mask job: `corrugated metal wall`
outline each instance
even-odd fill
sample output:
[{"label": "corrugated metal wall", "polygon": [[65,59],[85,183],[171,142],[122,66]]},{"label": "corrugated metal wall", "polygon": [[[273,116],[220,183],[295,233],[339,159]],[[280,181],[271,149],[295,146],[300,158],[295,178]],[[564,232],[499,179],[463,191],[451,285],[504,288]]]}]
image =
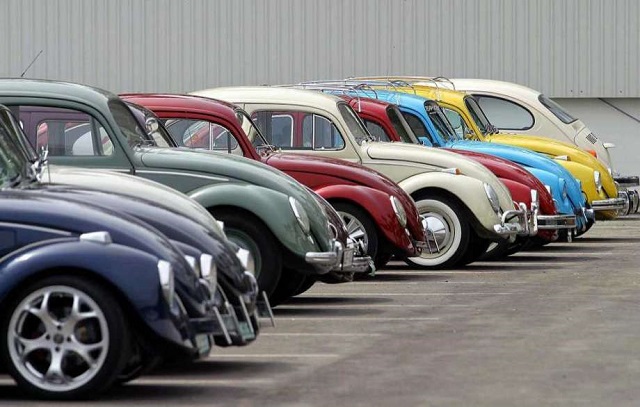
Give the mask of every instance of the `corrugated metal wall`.
[{"label": "corrugated metal wall", "polygon": [[555,97],[640,97],[640,2],[632,0],[270,0],[5,0],[0,3],[0,28],[3,39],[0,43],[0,76],[18,76],[41,48],[45,51],[26,76],[72,80],[118,91],[187,91],[216,85],[278,83],[366,74],[423,74],[501,79],[529,85]]}]

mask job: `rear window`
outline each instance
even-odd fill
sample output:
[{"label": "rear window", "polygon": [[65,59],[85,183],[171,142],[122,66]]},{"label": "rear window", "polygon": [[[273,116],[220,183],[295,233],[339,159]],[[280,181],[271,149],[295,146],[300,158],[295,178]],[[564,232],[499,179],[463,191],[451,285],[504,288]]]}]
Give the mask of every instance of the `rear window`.
[{"label": "rear window", "polygon": [[560,105],[547,97],[541,93],[538,98],[541,104],[542,104],[555,115],[558,119],[567,124],[572,123],[578,119],[574,117],[569,113]]}]

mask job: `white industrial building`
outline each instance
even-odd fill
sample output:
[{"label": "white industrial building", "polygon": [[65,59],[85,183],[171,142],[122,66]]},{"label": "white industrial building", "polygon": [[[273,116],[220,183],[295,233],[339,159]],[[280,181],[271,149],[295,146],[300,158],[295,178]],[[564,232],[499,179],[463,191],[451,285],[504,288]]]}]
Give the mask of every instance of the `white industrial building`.
[{"label": "white industrial building", "polygon": [[515,82],[539,89],[582,119],[599,137],[618,146],[611,155],[622,173],[640,173],[635,155],[640,151],[640,1],[634,0],[192,0],[3,0],[0,4],[0,28],[3,40],[0,44],[0,76],[19,76],[42,49],[42,53],[24,76],[77,81],[115,91],[151,91],[182,92],[223,85],[291,83],[306,80],[385,74],[491,78]]}]

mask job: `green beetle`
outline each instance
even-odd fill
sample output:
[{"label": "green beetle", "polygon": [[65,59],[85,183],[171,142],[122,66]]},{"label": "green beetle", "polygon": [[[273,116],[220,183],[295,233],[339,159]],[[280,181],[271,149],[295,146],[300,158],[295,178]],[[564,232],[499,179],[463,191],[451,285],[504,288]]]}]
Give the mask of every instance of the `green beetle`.
[{"label": "green beetle", "polygon": [[292,286],[284,281],[301,274],[323,274],[333,270],[340,270],[346,252],[344,245],[335,239],[325,213],[326,209],[299,183],[279,171],[255,161],[208,151],[161,148],[132,114],[128,107],[114,94],[98,89],[78,84],[54,81],[15,79],[2,79],[0,83],[0,102],[9,107],[20,120],[26,134],[34,147],[48,149],[50,163],[55,164],[104,169],[132,174],[165,184],[193,198],[224,224],[228,238],[251,252],[255,261],[256,277],[261,288],[280,302],[293,293],[278,293],[278,286]]}]

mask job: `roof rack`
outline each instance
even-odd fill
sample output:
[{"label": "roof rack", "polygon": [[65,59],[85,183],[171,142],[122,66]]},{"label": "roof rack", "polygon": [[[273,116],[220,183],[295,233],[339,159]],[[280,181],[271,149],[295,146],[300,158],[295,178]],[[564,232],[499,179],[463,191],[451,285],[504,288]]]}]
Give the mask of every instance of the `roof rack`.
[{"label": "roof rack", "polygon": [[411,88],[414,94],[417,94],[416,90],[410,83],[400,80],[396,80],[392,81],[380,79],[358,79],[349,78],[342,80],[323,80],[302,82],[295,85],[286,85],[284,86],[302,89],[316,90],[328,92],[340,92],[344,95],[353,97],[358,99],[358,110],[361,111],[360,98],[363,97],[376,99],[380,99],[376,90],[388,90],[396,93],[396,105],[400,104],[399,87],[406,87]]},{"label": "roof rack", "polygon": [[417,82],[430,82],[434,83],[435,87],[440,87],[438,86],[444,83],[450,85],[453,90],[456,90],[455,85],[449,78],[442,76],[431,77],[427,76],[395,76],[392,75],[388,76],[376,76],[352,78],[359,80],[376,80],[397,81],[401,81],[410,84],[414,84]]}]

